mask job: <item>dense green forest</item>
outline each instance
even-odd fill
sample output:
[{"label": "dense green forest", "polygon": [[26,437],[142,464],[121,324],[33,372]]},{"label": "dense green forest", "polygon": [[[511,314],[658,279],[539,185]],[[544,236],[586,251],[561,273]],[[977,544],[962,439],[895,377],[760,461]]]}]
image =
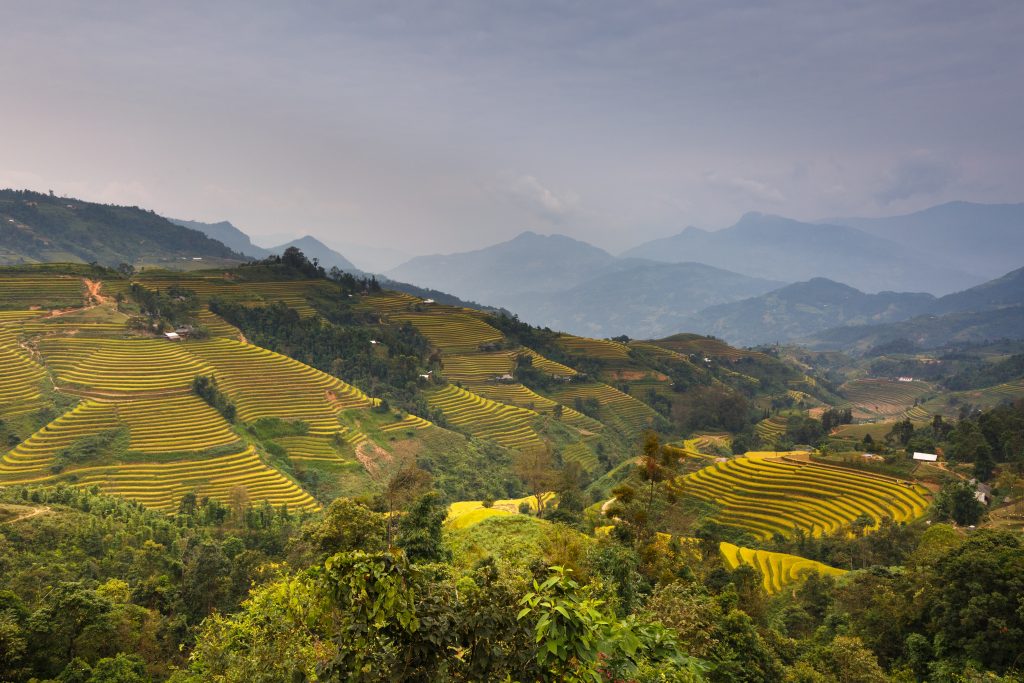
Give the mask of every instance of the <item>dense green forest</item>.
[{"label": "dense green forest", "polygon": [[657,513],[644,517],[639,498],[625,503],[613,534],[592,537],[578,513],[564,509],[561,522],[520,516],[487,520],[462,531],[444,528],[445,506],[422,473],[408,472],[377,498],[337,500],[320,515],[303,517],[265,507],[224,506],[209,500],[185,499],[177,515],[160,515],[123,501],[69,488],[8,488],[2,496],[0,624],[0,681],[48,680],[92,683],[160,681],[552,681],[1013,681],[1024,625],[1018,597],[1024,593],[1024,546],[1013,533],[987,530],[966,535],[945,524],[889,525],[870,535],[799,539],[788,549],[839,564],[849,557],[861,568],[838,579],[813,576],[792,590],[768,597],[756,568],[727,569],[720,560],[713,528],[703,528],[696,547],[666,542],[653,533],[672,512],[666,485],[656,484]]}]

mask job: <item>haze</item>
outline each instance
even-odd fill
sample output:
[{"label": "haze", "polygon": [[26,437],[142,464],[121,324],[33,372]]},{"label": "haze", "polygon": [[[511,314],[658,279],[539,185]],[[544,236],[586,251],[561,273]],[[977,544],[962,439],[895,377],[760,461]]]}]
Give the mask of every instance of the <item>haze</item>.
[{"label": "haze", "polygon": [[310,232],[331,245],[360,244],[396,248],[407,254],[462,251],[509,238],[524,230],[563,233],[615,251],[692,225],[723,228],[751,209],[804,219],[902,213],[948,200],[1021,201],[1024,172],[1024,3],[1009,2],[798,2],[752,3],[576,2],[292,3],[3,3],[0,13],[6,36],[0,44],[0,186],[54,191],[93,200],[143,206],[176,218],[231,221],[265,245]]}]

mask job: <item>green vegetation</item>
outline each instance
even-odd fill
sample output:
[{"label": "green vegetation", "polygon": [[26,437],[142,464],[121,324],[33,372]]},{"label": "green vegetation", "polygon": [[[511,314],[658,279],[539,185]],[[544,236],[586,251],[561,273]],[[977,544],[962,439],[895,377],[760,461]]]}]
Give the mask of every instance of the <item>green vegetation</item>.
[{"label": "green vegetation", "polygon": [[[509,316],[423,301],[338,272],[328,274],[296,250],[252,265],[184,274],[148,270],[97,280],[73,269],[40,269],[34,276],[77,283],[78,307],[57,314],[25,307],[0,312],[0,680],[161,682],[322,680],[539,681],[953,681],[1020,675],[1011,649],[1024,628],[1012,597],[1022,590],[1018,527],[1024,404],[999,403],[1018,379],[996,370],[985,404],[945,390],[945,378],[1011,357],[1012,347],[978,350],[917,382],[894,382],[869,374],[882,357],[860,360],[788,349],[740,350],[708,337],[681,335],[657,341],[591,340],[531,327]],[[913,449],[942,453],[941,465],[917,465],[907,457]],[[179,342],[155,334],[165,324],[193,325]],[[982,576],[950,588],[946,577]],[[852,424],[868,414],[879,423]],[[21,267],[9,279],[34,274]]]}]

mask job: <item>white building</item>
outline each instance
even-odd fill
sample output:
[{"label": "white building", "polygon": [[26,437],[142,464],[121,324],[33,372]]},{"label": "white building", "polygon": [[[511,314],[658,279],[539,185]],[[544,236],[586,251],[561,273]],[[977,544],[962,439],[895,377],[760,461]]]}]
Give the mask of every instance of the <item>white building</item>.
[{"label": "white building", "polygon": [[916,461],[935,462],[938,460],[938,456],[934,454],[918,452],[914,452],[912,458],[912,459]]}]

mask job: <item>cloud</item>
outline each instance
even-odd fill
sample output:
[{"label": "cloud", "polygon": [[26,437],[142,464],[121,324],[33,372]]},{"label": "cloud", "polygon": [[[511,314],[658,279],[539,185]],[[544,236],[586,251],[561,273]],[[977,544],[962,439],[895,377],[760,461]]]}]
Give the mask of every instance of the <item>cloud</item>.
[{"label": "cloud", "polygon": [[926,151],[920,151],[899,162],[885,173],[881,187],[874,195],[877,202],[886,205],[920,195],[936,195],[951,186],[960,177],[957,167],[947,161],[936,158]]},{"label": "cloud", "polygon": [[704,174],[704,180],[710,185],[752,198],[760,201],[778,204],[785,202],[786,198],[778,188],[767,183],[753,179],[736,176],[724,176],[716,172],[709,172]]},{"label": "cloud", "polygon": [[575,211],[579,202],[578,196],[571,192],[565,192],[559,193],[545,186],[534,175],[522,175],[515,179],[508,188],[508,192],[516,202],[538,215],[552,222],[562,222],[567,216]]}]

